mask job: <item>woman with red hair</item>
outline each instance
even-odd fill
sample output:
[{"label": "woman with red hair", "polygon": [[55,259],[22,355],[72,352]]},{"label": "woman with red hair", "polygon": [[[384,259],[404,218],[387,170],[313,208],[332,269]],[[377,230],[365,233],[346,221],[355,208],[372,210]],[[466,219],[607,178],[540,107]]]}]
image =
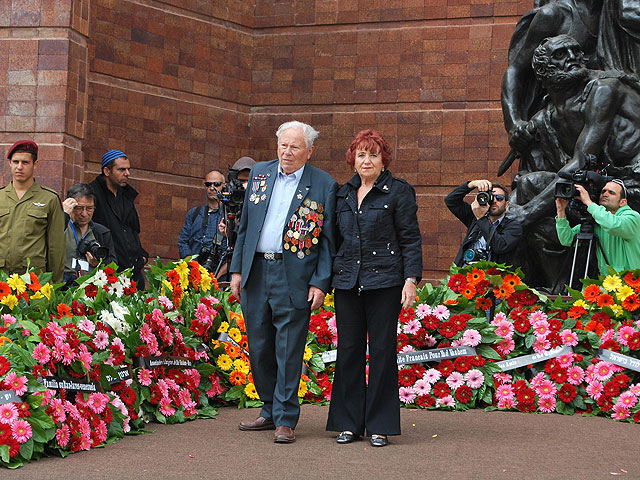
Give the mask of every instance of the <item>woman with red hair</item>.
[{"label": "woman with red hair", "polygon": [[[355,171],[355,175],[338,190],[336,210],[338,237],[337,241],[338,251],[333,263],[333,281],[338,337],[338,351],[327,430],[341,432],[336,439],[339,444],[350,443],[367,433],[373,446],[384,446],[388,444],[388,435],[400,435],[400,416],[398,392],[398,375],[396,355],[397,337],[397,321],[402,305],[411,306],[415,301],[417,284],[421,279],[422,267],[421,236],[419,231],[415,190],[404,180],[394,177],[387,168],[392,159],[390,147],[378,131],[364,130],[357,134],[346,154],[346,161]],[[367,338],[369,349],[369,374],[366,382]]]}]

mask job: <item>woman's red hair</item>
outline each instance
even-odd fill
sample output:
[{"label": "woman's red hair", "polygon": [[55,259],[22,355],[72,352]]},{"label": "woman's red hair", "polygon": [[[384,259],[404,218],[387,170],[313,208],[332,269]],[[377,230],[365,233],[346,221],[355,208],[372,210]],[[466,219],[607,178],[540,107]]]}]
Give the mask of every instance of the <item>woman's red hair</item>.
[{"label": "woman's red hair", "polygon": [[346,153],[346,162],[353,168],[355,161],[355,155],[357,150],[364,150],[375,153],[381,153],[382,157],[382,163],[386,168],[392,161],[391,149],[388,143],[378,131],[367,129],[357,133]]}]

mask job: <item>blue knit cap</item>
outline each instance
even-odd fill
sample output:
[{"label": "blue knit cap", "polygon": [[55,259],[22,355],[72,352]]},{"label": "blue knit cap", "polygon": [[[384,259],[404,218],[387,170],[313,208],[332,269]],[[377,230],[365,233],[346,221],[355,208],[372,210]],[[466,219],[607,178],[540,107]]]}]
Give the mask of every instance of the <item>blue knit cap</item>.
[{"label": "blue knit cap", "polygon": [[102,168],[104,168],[110,162],[115,159],[123,157],[127,158],[126,154],[118,150],[114,149],[107,151],[102,157]]}]

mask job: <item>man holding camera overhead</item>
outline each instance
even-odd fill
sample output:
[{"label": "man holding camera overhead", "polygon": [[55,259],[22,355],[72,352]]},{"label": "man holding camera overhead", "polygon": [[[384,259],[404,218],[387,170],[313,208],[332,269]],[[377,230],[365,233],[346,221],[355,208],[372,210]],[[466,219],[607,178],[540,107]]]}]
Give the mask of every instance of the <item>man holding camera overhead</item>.
[{"label": "man holding camera overhead", "polygon": [[[586,210],[593,219],[594,223],[594,231],[602,248],[596,249],[600,274],[608,275],[608,264],[618,271],[640,268],[640,214],[627,205],[627,191],[624,182],[619,179],[611,179],[601,190],[598,205],[593,201],[584,186],[575,183],[575,189],[578,194],[577,198],[586,206]],[[560,242],[566,246],[570,246],[575,236],[580,230],[580,224],[571,228],[566,216],[566,209],[570,200],[566,198],[555,198],[557,213],[556,222],[556,229]]]},{"label": "man holding camera overhead", "polygon": [[68,190],[66,200],[62,203],[65,214],[65,240],[66,250],[64,270],[64,281],[70,286],[74,280],[93,271],[101,260],[104,266],[116,261],[115,249],[110,229],[92,221],[93,214],[95,210],[95,196],[90,186],[85,183],[76,183]]},{"label": "man holding camera overhead", "polygon": [[[454,262],[459,267],[476,261],[485,260],[510,265],[515,263],[515,253],[522,234],[522,227],[519,221],[505,216],[506,210],[509,204],[509,195],[506,186],[483,179],[463,183],[451,192],[445,199],[446,206],[467,228],[467,232]],[[475,189],[479,191],[471,205],[464,201],[464,197]]]}]

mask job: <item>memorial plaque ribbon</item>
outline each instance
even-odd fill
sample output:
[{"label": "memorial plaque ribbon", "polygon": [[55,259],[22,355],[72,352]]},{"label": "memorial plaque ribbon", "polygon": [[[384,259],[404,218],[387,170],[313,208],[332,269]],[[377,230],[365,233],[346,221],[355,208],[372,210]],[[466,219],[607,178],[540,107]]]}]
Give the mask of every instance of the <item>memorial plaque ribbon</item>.
[{"label": "memorial plaque ribbon", "polygon": [[183,369],[186,368],[190,368],[193,366],[193,362],[189,359],[185,357],[175,356],[159,356],[155,357],[138,357],[134,358],[134,365],[137,367],[142,367],[148,369],[162,367]]},{"label": "memorial plaque ribbon", "polygon": [[455,347],[446,347],[427,350],[409,352],[397,354],[397,364],[400,365],[430,362],[438,362],[447,359],[457,358],[463,356],[469,356],[476,355],[476,351],[475,348],[467,346],[457,346]]},{"label": "memorial plaque ribbon", "polygon": [[595,358],[608,362],[612,363],[621,367],[638,372],[640,372],[640,359],[633,358],[610,350],[603,349],[599,349]]},{"label": "memorial plaque ribbon", "polygon": [[36,380],[47,388],[47,389],[56,390],[64,389],[70,391],[77,391],[87,393],[102,392],[102,388],[98,382],[58,377],[54,376],[48,376],[46,377],[40,377]]},{"label": "memorial plaque ribbon", "polygon": [[125,365],[115,370],[117,371],[118,377],[113,377],[107,374],[106,377],[107,380],[110,385],[113,385],[132,378],[131,370],[129,365]]},{"label": "memorial plaque ribbon", "polygon": [[495,363],[504,371],[508,371],[511,370],[557,357],[564,354],[573,352],[572,348],[568,346],[562,346],[544,352],[521,356]]},{"label": "memorial plaque ribbon", "polygon": [[15,394],[16,393],[12,390],[0,390],[0,405],[1,405],[9,403],[19,403],[23,401],[21,397]]}]

